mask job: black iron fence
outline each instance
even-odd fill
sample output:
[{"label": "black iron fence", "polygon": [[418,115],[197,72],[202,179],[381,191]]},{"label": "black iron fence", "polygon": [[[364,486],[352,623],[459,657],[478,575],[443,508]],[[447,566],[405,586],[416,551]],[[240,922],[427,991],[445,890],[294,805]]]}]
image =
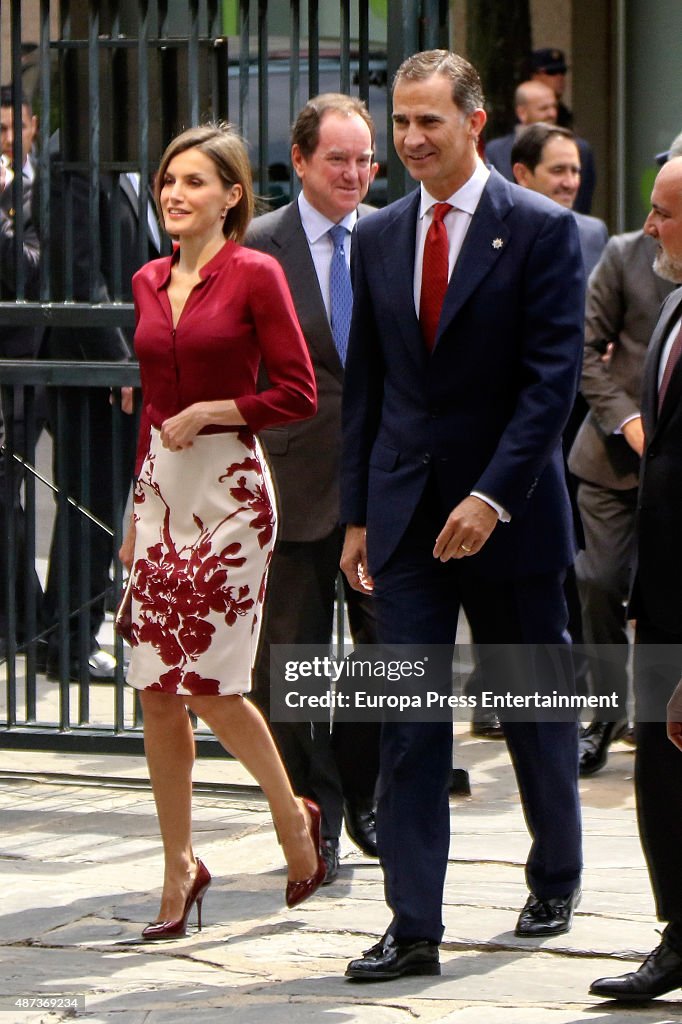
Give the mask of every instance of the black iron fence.
[{"label": "black iron fence", "polygon": [[[140,749],[139,712],[134,695],[124,687],[124,645],[111,629],[111,610],[122,587],[121,565],[114,556],[121,543],[124,513],[130,490],[129,439],[135,433],[131,415],[120,410],[119,389],[139,384],[138,367],[131,363],[28,361],[3,361],[0,387],[4,424],[2,459],[3,532],[0,541],[2,644],[5,674],[2,745],[86,749],[117,737],[116,748]],[[91,636],[109,622],[105,644],[116,659],[115,671],[104,687],[90,679]],[[98,445],[91,444],[92,404],[108,419],[98,434]],[[105,564],[97,585],[93,586],[95,562]],[[66,468],[75,464],[77,479]],[[45,446],[47,428],[51,445]]]},{"label": "black iron fence", "polygon": [[[117,659],[112,685],[93,684],[87,663],[95,626],[110,628],[110,609],[122,581],[116,558],[130,478],[132,420],[119,409],[118,389],[137,382],[137,368],[130,361],[133,318],[130,282],[133,272],[164,245],[154,221],[148,185],[162,150],[175,132],[205,119],[226,119],[238,125],[249,145],[257,191],[274,206],[290,199],[296,188],[289,162],[289,127],[302,103],[316,92],[338,90],[363,96],[377,121],[377,158],[382,166],[372,199],[379,204],[403,194],[406,176],[388,144],[389,82],[402,57],[424,46],[447,45],[447,0],[391,0],[384,4],[363,0],[15,0],[1,6],[8,28],[0,41],[2,99],[17,130],[5,156],[14,176],[0,196],[0,388],[4,426],[0,460],[3,528],[0,534],[0,639],[7,683],[0,719],[0,745],[140,748],[139,716],[134,694],[124,686],[123,647],[111,634],[104,640]],[[47,473],[35,464],[48,425],[54,457]],[[40,505],[46,489],[51,493],[49,527]],[[107,580],[94,578],[107,553]]]}]

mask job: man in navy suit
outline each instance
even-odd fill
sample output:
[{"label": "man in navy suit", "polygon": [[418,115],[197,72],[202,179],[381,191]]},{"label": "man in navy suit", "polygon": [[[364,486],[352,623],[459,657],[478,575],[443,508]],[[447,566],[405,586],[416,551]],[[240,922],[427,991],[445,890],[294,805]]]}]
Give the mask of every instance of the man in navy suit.
[{"label": "man in navy suit", "polygon": [[[519,123],[512,132],[488,141],[485,146],[485,161],[494,167],[509,181],[514,181],[512,150],[519,133],[526,127],[540,122],[554,124],[560,123],[557,117],[557,99],[551,88],[546,84],[539,81],[530,80],[519,85],[515,93],[515,111]],[[589,215],[596,184],[596,175],[594,155],[589,144],[585,139],[575,136],[580,156],[581,175],[573,205],[574,210]]]},{"label": "man in navy suit", "polygon": [[576,211],[575,204],[581,180],[581,160],[576,138],[572,131],[549,123],[540,122],[524,128],[517,134],[511,153],[513,173],[517,183],[547,196],[573,212],[578,228],[586,279],[595,267],[608,240],[608,229],[601,219]]},{"label": "man in navy suit", "polygon": [[[480,80],[474,68],[456,54],[437,49],[410,57],[398,70],[393,89],[394,145],[420,189],[357,224],[353,250],[354,305],[344,391],[344,448],[342,466],[342,519],[347,525],[341,565],[353,587],[373,590],[381,643],[443,646],[451,651],[460,607],[465,610],[477,645],[553,645],[560,653],[569,641],[562,578],[573,557],[573,531],[560,440],[576,391],[582,349],[584,282],[575,218],[558,204],[509,183],[477,159],[477,143],[486,118]],[[449,849],[448,785],[452,750],[452,722],[417,723],[402,720],[383,723],[376,834],[392,921],[382,939],[346,970],[352,980],[382,980],[410,974],[440,974],[438,946],[443,935],[442,896]],[[532,840],[526,875],[531,892],[517,923],[517,935],[560,934],[570,927],[581,871],[580,813],[577,785],[578,735],[575,721],[506,721],[505,731]]]}]

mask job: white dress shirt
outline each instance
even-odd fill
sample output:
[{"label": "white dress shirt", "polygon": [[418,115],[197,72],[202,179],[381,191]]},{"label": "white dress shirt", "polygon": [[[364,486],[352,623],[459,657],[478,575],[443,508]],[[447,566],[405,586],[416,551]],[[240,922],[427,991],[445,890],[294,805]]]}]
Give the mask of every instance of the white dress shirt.
[{"label": "white dress shirt", "polygon": [[[161,252],[161,238],[159,225],[156,219],[151,201],[147,199],[146,209],[147,217],[147,227],[157,252]],[[139,172],[125,172],[125,176],[134,190],[136,196],[139,200],[140,190],[140,176]]]},{"label": "white dress shirt", "polygon": [[660,391],[661,384],[674,342],[682,326],[682,319],[680,319],[674,325],[667,338],[662,350],[658,369],[657,390]]},{"label": "white dress shirt", "polygon": [[[490,174],[490,170],[477,158],[474,172],[464,185],[446,200],[453,208],[442,218],[447,231],[449,247],[448,274],[449,281],[462,248],[466,235]],[[427,233],[433,219],[433,208],[439,200],[434,199],[422,185],[416,233],[414,288],[415,312],[419,314],[424,245]],[[471,495],[479,498],[495,510],[501,522],[509,522],[511,518],[506,509],[489,496],[477,491],[472,491]]]},{"label": "white dress shirt", "polygon": [[[448,277],[449,281],[467,232],[490,174],[489,169],[477,158],[475,170],[466,183],[445,201],[453,207],[442,220],[447,230],[449,246]],[[440,201],[433,198],[422,184],[416,235],[414,287],[415,310],[419,316],[424,243],[433,219],[433,207]]]},{"label": "white dress shirt", "polygon": [[[328,320],[331,322],[329,275],[334,246],[328,232],[336,224],[312,206],[302,191],[298,197],[299,212],[303,229],[309,245]],[[347,228],[347,234],[344,240],[344,247],[347,265],[350,265],[351,233],[357,221],[357,211],[354,210],[337,223]]]}]

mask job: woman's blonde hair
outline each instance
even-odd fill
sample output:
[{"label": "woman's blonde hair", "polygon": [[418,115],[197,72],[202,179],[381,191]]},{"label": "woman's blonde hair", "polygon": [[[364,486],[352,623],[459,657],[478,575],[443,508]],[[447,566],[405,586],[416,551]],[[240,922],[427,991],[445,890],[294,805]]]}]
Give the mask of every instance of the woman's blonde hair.
[{"label": "woman's blonde hair", "polygon": [[160,194],[169,164],[180,153],[195,148],[211,159],[226,189],[238,183],[242,189],[242,197],[236,205],[228,209],[223,225],[223,235],[237,242],[242,241],[254,213],[254,194],[251,170],[245,142],[233,126],[226,123],[214,123],[187,129],[170,142],[161,159],[154,188],[154,199],[163,225],[163,216],[160,203]]}]

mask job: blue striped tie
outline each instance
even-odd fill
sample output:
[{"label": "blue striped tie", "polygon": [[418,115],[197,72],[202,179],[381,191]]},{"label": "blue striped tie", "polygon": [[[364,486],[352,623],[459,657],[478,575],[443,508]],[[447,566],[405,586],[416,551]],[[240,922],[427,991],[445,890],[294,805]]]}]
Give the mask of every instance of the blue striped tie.
[{"label": "blue striped tie", "polygon": [[330,268],[330,296],[331,330],[341,363],[345,366],[352,309],[353,297],[350,275],[345,255],[344,242],[348,229],[341,225],[336,225],[328,231],[334,247]]}]

